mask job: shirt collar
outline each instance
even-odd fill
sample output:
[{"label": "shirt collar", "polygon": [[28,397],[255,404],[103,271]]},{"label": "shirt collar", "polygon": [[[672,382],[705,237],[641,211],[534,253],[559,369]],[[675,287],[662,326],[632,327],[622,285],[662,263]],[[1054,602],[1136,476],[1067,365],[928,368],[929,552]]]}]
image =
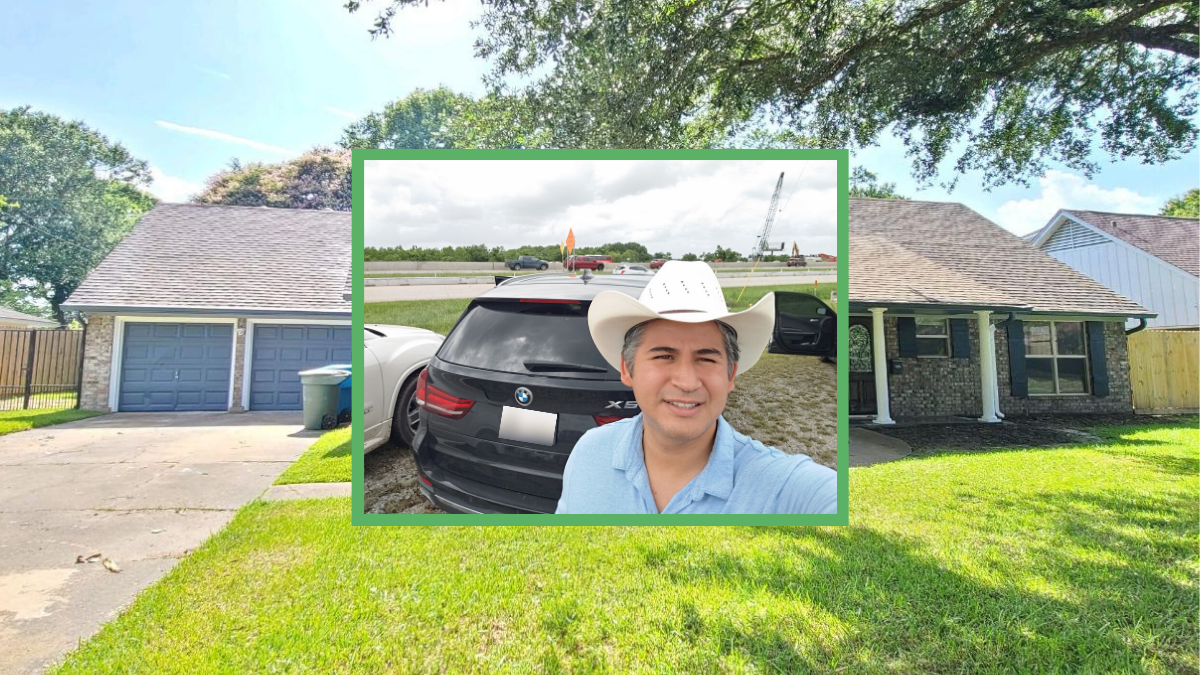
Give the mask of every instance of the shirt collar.
[{"label": "shirt collar", "polygon": [[[720,416],[717,420],[717,430],[711,454],[705,467],[692,482],[691,491],[701,493],[706,493],[722,499],[728,499],[732,493],[734,482],[734,429]],[[643,424],[642,414],[638,414],[633,425],[629,425],[626,435],[616,444],[611,467],[625,471],[632,478],[638,471],[645,472],[644,451],[642,446]]]}]

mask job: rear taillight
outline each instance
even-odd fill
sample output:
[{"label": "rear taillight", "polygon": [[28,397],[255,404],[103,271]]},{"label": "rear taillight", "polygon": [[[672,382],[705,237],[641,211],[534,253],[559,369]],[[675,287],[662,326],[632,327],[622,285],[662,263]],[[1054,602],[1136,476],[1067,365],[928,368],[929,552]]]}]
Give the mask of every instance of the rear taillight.
[{"label": "rear taillight", "polygon": [[474,404],[473,400],[456,397],[441,390],[428,382],[428,369],[422,371],[418,379],[416,394],[416,399],[419,406],[428,412],[452,419],[459,419],[466,415]]},{"label": "rear taillight", "polygon": [[628,416],[592,416],[597,425],[603,425],[630,418]]}]

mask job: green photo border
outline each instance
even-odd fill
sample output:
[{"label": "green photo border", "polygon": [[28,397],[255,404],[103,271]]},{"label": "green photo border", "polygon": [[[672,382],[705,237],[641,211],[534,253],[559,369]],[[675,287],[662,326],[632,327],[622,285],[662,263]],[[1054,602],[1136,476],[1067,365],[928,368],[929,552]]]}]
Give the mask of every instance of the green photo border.
[{"label": "green photo border", "polygon": [[[847,289],[849,150],[357,150],[352,150],[353,188],[352,284],[353,300],[353,372],[362,373],[364,356],[364,162],[368,160],[520,160],[525,161],[582,160],[836,160],[838,184],[837,253],[837,297],[841,306],[837,312],[838,343],[837,348],[837,457],[838,513],[817,515],[772,514],[768,515],[639,515],[469,514],[365,514],[363,433],[362,418],[356,414],[352,427],[352,525],[436,525],[447,526],[512,525],[541,526],[557,525],[616,526],[644,525],[699,526],[727,525],[752,526],[848,525],[848,344],[845,338],[848,330]],[[353,377],[353,411],[364,409],[363,378]]]}]

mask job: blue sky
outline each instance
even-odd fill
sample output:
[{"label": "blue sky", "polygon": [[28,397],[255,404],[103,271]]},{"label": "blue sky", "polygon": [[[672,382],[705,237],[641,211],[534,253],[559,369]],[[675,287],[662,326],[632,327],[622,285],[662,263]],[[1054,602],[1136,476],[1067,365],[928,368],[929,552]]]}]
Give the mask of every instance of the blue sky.
[{"label": "blue sky", "polygon": [[[478,2],[433,3],[402,12],[395,37],[371,41],[366,31],[372,21],[372,4],[355,16],[345,12],[339,0],[237,2],[220,0],[201,4],[129,2],[4,3],[3,16],[20,31],[8,31],[0,45],[0,108],[26,105],[85,122],[151,163],[156,180],[151,190],[166,200],[180,201],[235,157],[245,161],[277,161],[319,144],[334,144],[346,123],[418,88],[445,85],[464,93],[481,94],[486,63],[473,56],[474,31],[467,23],[481,11]],[[854,156],[911,198],[960,201],[1020,234],[1038,227],[1058,208],[1154,212],[1167,199],[1199,184],[1200,153],[1195,150],[1173,163],[1146,167],[1133,162],[1111,163],[1101,157],[1102,170],[1090,179],[1058,168],[1027,186],[1011,186],[984,192],[968,174],[952,194],[936,187],[918,191],[908,175],[908,162],[899,144],[886,139],[880,146]]]}]

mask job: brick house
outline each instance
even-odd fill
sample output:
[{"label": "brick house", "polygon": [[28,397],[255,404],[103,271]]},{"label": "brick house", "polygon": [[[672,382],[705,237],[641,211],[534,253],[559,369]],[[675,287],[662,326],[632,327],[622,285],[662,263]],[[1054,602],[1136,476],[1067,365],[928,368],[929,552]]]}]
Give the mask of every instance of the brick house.
[{"label": "brick house", "polygon": [[350,363],[351,302],[345,297],[350,267],[351,215],[343,212],[165,203],[149,211],[74,292],[62,307],[83,313],[87,328],[80,407],[108,411],[189,411],[298,410],[303,402],[297,371],[333,363]]},{"label": "brick house", "polygon": [[997,423],[1003,416],[1048,413],[1115,413],[1132,411],[1125,321],[1139,319],[1136,331],[1155,314],[1060,262],[960,204],[895,200],[849,199],[849,284],[850,414],[881,424],[892,424],[895,418],[959,416]]}]

